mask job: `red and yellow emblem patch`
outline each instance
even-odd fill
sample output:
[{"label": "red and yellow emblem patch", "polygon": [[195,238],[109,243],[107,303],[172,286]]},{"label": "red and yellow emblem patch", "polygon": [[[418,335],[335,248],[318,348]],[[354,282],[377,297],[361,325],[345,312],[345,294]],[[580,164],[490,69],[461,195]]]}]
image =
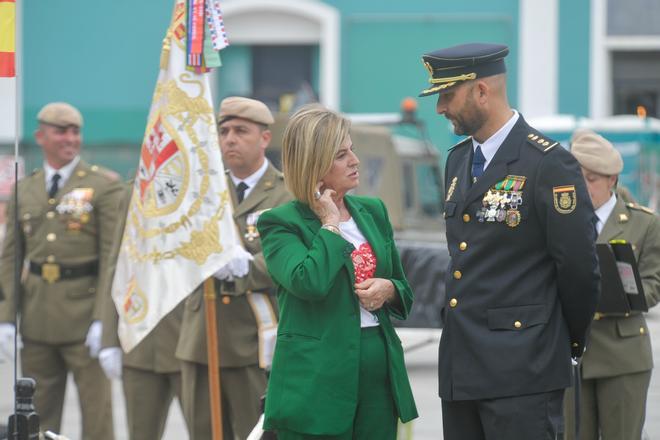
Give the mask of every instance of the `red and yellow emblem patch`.
[{"label": "red and yellow emblem patch", "polygon": [[562,214],[568,214],[574,211],[576,207],[577,202],[577,198],[574,184],[565,186],[553,187],[553,200],[556,211]]}]

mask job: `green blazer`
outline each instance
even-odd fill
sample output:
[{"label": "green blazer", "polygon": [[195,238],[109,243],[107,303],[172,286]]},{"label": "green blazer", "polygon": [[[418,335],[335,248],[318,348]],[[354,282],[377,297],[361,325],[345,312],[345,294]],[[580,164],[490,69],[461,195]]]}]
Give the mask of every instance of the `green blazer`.
[{"label": "green blazer", "polygon": [[[336,435],[350,430],[357,404],[360,338],[361,334],[359,305],[354,289],[354,269],[351,257],[354,246],[340,236],[321,228],[321,222],[306,204],[295,201],[263,213],[258,221],[264,255],[269,272],[277,286],[280,314],[277,341],[267,394],[264,429],[283,429],[318,435]],[[379,199],[346,195],[345,202],[354,220],[376,254],[377,262],[375,277],[392,280],[398,294],[398,300],[376,312],[386,340],[391,387],[399,417],[404,423],[418,416],[405,367],[401,343],[390,321],[390,316],[405,320],[412,306],[413,295],[403,271],[385,206]]]}]

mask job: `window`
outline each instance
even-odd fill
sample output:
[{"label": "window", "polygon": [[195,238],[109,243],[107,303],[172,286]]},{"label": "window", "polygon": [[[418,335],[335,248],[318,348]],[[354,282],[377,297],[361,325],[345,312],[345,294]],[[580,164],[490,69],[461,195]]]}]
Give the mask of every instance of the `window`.
[{"label": "window", "polygon": [[286,111],[309,102],[315,102],[317,93],[312,89],[313,79],[313,66],[316,61],[315,56],[316,46],[310,45],[298,45],[276,46],[252,46],[252,61],[253,65],[252,74],[253,97],[264,102],[272,109],[278,109]]},{"label": "window", "polygon": [[642,116],[656,117],[660,116],[660,51],[613,51],[612,56],[612,78],[613,114],[630,114]]}]

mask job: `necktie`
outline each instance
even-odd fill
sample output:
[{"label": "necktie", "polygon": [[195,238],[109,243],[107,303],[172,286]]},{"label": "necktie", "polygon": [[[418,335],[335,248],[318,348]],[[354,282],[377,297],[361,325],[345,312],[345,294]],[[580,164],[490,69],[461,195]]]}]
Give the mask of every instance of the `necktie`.
[{"label": "necktie", "polygon": [[245,191],[248,189],[248,185],[241,181],[237,186],[236,188],[238,201],[239,205],[243,200],[245,195]]},{"label": "necktie", "polygon": [[484,167],[486,160],[479,145],[477,147],[473,155],[472,166],[472,175],[474,183],[482,175],[484,171]]},{"label": "necktie", "polygon": [[52,176],[51,181],[51,183],[48,194],[49,198],[54,198],[59,188],[58,184],[61,177],[62,176],[57,173],[56,173]]}]

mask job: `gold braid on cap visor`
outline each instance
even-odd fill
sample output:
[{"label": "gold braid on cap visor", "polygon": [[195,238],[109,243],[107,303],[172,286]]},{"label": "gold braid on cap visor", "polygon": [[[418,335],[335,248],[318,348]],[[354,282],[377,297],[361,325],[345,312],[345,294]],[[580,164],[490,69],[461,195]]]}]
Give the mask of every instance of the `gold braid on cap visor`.
[{"label": "gold braid on cap visor", "polygon": [[456,84],[456,82],[476,79],[477,76],[476,73],[470,73],[468,74],[464,74],[457,76],[452,77],[436,78],[431,77],[428,81],[432,84],[439,84],[422,91],[423,94],[430,93],[442,90],[450,87]]}]

